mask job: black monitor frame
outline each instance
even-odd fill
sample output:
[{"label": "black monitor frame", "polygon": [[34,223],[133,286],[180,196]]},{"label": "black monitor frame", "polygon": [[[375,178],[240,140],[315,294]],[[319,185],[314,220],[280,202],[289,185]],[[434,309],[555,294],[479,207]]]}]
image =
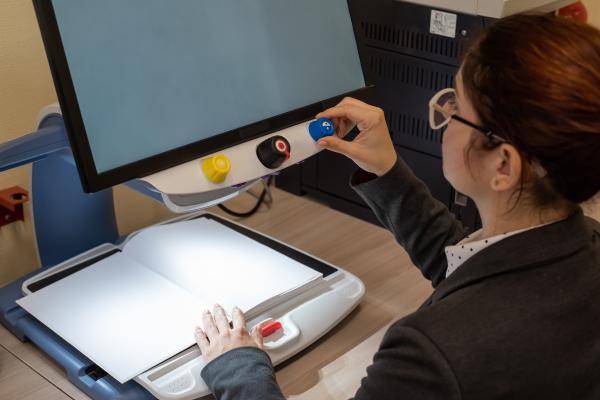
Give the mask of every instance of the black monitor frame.
[{"label": "black monitor frame", "polygon": [[[64,122],[80,177],[83,190],[87,193],[96,192],[133,179],[141,178],[178,165],[286,128],[313,119],[315,115],[334,105],[346,96],[354,96],[362,99],[370,94],[372,85],[365,81],[365,87],[316,103],[248,125],[153,156],[100,173],[96,169],[82,116],[51,0],[33,0],[36,13],[62,113]],[[365,65],[361,57],[361,63],[364,78]],[[355,27],[355,38],[358,39]]]}]

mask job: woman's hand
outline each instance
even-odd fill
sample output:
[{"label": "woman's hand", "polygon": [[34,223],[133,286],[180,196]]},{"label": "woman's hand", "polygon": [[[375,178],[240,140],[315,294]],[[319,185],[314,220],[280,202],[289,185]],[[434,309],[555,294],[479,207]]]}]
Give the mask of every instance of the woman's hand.
[{"label": "woman's hand", "polygon": [[259,330],[260,326],[255,326],[251,334],[247,331],[245,318],[242,312],[239,308],[235,307],[232,312],[232,326],[231,328],[224,310],[220,305],[214,305],[213,315],[207,309],[203,315],[203,322],[204,330],[197,327],[195,333],[196,340],[201,350],[203,358],[206,364],[223,354],[231,350],[242,347],[252,347],[263,348],[263,340]]},{"label": "woman's hand", "polygon": [[[317,118],[330,118],[336,126],[336,135],[320,139],[317,144],[324,148],[344,155],[350,158],[362,169],[380,176],[384,175],[393,167],[397,160],[397,155],[387,127],[383,110],[352,98],[346,98],[338,105],[319,114]],[[360,134],[351,142],[342,140],[354,127],[358,127]]]}]

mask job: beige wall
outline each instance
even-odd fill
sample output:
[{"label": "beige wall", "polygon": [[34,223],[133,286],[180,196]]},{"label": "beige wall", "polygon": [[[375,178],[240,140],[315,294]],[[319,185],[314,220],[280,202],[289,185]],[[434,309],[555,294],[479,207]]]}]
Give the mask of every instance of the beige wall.
[{"label": "beige wall", "polygon": [[[600,28],[600,0],[584,0],[583,2],[588,10],[589,18],[589,22],[595,26]],[[600,194],[596,198],[584,205],[584,208],[587,214],[591,215],[600,221]]]},{"label": "beige wall", "polygon": [[[47,63],[44,54],[39,33],[30,1],[20,0],[0,0],[0,143],[32,130],[36,115],[43,106],[55,100],[55,95]],[[16,223],[0,228],[0,284],[12,279],[33,268],[37,263],[32,236],[32,222],[28,214],[25,223]],[[29,190],[29,167],[23,167],[16,170],[0,173],[0,189],[19,184]],[[26,211],[31,208],[27,204]]]},{"label": "beige wall", "polygon": [[589,22],[597,26],[598,27],[600,27],[600,0],[584,0],[583,2],[586,6],[588,10],[589,16]]},{"label": "beige wall", "polygon": [[[0,143],[17,137],[32,130],[35,118],[39,110],[44,106],[55,101],[55,94],[32,5],[30,0],[0,0]],[[26,205],[27,217],[25,223],[15,223],[0,229],[0,286],[35,268],[37,263],[30,212],[30,204]],[[118,187],[115,191],[115,200],[120,231],[126,233],[168,217],[168,213],[160,206],[126,188]],[[0,189],[16,185],[30,189],[29,168],[23,167],[13,171],[0,173]],[[589,8],[592,22],[600,26],[600,0],[585,0]]]}]

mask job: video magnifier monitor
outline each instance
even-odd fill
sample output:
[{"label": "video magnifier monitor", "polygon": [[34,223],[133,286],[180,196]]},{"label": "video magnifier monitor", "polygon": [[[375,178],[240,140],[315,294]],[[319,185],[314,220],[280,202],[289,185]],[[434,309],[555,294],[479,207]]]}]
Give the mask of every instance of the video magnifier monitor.
[{"label": "video magnifier monitor", "polygon": [[91,192],[148,175],[310,119],[324,108],[325,101],[351,94],[366,87],[350,15],[346,0],[34,0],[37,14],[71,144],[85,190]]}]

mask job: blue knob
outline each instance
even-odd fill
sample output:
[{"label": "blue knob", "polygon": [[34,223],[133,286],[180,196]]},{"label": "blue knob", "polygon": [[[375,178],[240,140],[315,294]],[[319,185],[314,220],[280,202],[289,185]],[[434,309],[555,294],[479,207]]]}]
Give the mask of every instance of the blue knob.
[{"label": "blue knob", "polygon": [[333,136],[335,132],[335,127],[333,123],[330,119],[325,118],[321,118],[314,121],[309,124],[309,132],[312,138],[315,142],[324,137]]}]

